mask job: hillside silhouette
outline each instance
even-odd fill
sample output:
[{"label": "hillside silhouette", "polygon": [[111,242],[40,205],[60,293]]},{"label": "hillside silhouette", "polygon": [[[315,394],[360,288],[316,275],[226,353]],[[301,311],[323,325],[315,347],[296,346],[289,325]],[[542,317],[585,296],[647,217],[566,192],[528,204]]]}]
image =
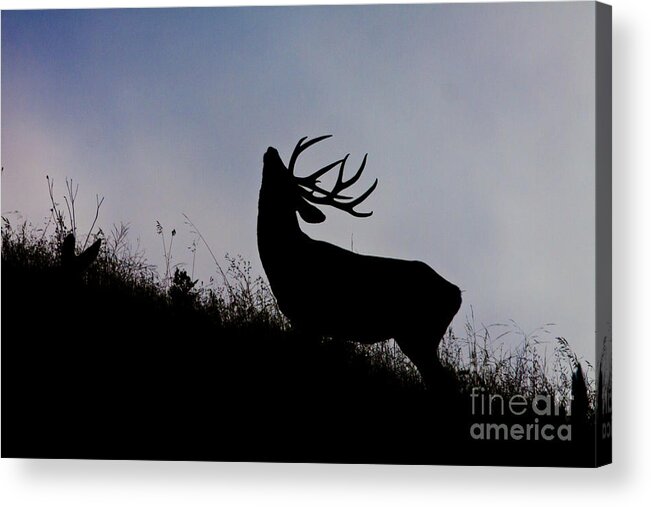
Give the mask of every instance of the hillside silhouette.
[{"label": "hillside silhouette", "polygon": [[[494,369],[491,377],[453,364],[461,349],[450,332],[441,346],[441,356],[458,380],[459,392],[451,394],[425,388],[416,369],[389,342],[373,348],[293,330],[278,309],[266,283],[253,275],[246,260],[228,257],[227,282],[216,290],[204,290],[185,271],[177,269],[164,281],[140,258],[129,253],[122,242],[102,241],[95,260],[79,273],[65,268],[64,247],[69,231],[61,230],[49,237],[23,227],[15,230],[5,219],[2,234],[2,456],[7,457],[388,463],[590,466],[593,462],[593,389],[586,393],[584,413],[570,417],[564,411],[550,419],[556,424],[574,422],[572,442],[477,441],[469,438],[471,418],[468,393],[474,385],[502,393],[521,392],[525,382],[539,390],[553,389],[545,378],[517,379]],[[91,241],[77,240],[75,258],[83,255]]]}]

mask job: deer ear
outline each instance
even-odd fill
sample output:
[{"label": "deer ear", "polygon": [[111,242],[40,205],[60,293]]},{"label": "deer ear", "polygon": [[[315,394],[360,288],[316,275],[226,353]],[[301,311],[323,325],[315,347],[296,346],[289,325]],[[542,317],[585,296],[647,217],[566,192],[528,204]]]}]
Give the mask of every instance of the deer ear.
[{"label": "deer ear", "polygon": [[322,223],[326,218],[324,214],[317,208],[301,199],[301,203],[297,209],[298,213],[305,222],[314,224],[318,223]]},{"label": "deer ear", "polygon": [[78,256],[78,263],[80,271],[85,271],[93,262],[97,257],[100,249],[101,243],[101,239],[97,239],[94,243]]},{"label": "deer ear", "polygon": [[62,244],[61,249],[61,258],[63,264],[68,264],[72,262],[75,256],[75,236],[70,232],[65,238]]}]

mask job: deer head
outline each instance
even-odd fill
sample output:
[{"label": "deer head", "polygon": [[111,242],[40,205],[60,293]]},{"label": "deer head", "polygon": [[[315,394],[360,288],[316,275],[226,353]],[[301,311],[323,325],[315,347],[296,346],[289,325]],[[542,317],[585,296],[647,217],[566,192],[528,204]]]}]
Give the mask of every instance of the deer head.
[{"label": "deer head", "polygon": [[65,238],[61,246],[61,268],[65,274],[74,276],[82,274],[93,262],[97,258],[101,244],[101,239],[97,239],[91,246],[78,255],[75,254],[75,238],[74,234],[70,233]]},{"label": "deer head", "polygon": [[[346,212],[355,217],[366,217],[371,216],[373,212],[359,212],[354,208],[364,201],[375,189],[377,185],[377,180],[362,194],[357,199],[341,193],[356,183],[361,176],[367,162],[367,155],[365,155],[360,167],[354,175],[348,179],[344,180],[345,165],[349,155],[323,167],[308,176],[300,177],[295,175],[296,162],[300,154],[309,147],[332,136],[326,135],[309,140],[305,137],[299,140],[290,158],[288,167],[285,166],[275,148],[269,147],[264,156],[263,183],[268,185],[269,189],[268,193],[273,195],[276,202],[289,207],[300,215],[303,220],[309,223],[320,223],[325,220],[325,216],[315,205],[328,205]],[[331,189],[321,188],[319,178],[336,168],[339,167],[336,182]]]}]

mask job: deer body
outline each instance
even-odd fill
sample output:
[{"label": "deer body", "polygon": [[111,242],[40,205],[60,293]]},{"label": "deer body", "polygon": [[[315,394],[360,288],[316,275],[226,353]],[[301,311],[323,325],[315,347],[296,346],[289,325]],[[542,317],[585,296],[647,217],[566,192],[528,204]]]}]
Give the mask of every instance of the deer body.
[{"label": "deer body", "polygon": [[[260,192],[258,216],[258,245],[261,261],[281,310],[295,326],[333,337],[367,343],[372,343],[394,338],[402,350],[418,368],[425,382],[432,387],[440,376],[440,365],[437,355],[438,345],[461,303],[460,290],[422,262],[396,259],[357,254],[326,242],[312,239],[300,229],[297,213],[307,222],[320,223],[326,218],[312,203],[333,205],[356,216],[370,216],[356,211],[354,207],[370,194],[377,182],[362,197],[353,200],[338,193],[356,181],[364,166],[347,182],[343,182],[343,169],[346,158],[321,170],[306,178],[298,178],[293,175],[293,166],[300,151],[324,138],[317,138],[302,146],[300,141],[287,169],[274,148],[269,148],[264,157],[263,178]],[[341,166],[337,184],[332,192],[320,188],[316,178],[337,165]]]}]

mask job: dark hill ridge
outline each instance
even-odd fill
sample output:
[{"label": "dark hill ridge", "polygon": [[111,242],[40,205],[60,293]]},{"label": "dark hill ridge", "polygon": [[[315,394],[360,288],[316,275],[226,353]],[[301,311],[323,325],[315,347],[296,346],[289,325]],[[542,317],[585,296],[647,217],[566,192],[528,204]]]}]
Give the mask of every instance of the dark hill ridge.
[{"label": "dark hill ridge", "polygon": [[[257,306],[252,295],[236,291],[227,297],[199,292],[182,271],[164,289],[146,269],[114,259],[104,246],[96,262],[79,277],[62,276],[56,242],[21,241],[18,235],[2,232],[2,456],[31,457],[251,461],[544,465],[576,466],[592,464],[590,420],[557,416],[541,422],[573,423],[573,441],[481,441],[470,439],[470,386],[460,385],[465,394],[457,395],[426,391],[412,368],[398,368],[360,346],[291,330],[272,304]],[[502,418],[498,423],[534,422],[523,418]]]}]

